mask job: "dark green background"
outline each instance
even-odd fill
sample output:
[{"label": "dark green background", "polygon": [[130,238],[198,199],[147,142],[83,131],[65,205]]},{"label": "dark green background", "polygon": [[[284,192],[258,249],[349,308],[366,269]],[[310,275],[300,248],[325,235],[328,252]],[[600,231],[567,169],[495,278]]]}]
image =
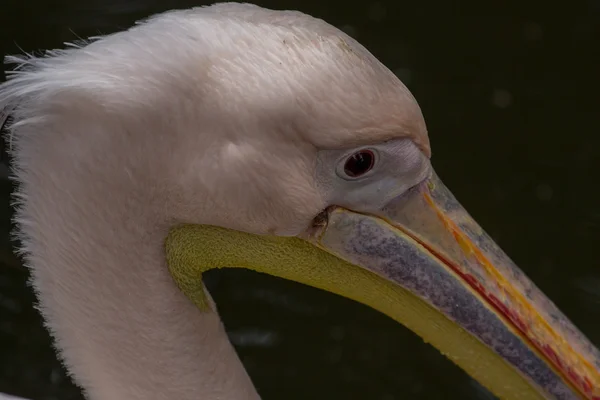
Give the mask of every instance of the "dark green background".
[{"label": "dark green background", "polygon": [[[272,0],[259,3],[274,8],[295,8],[323,18],[353,35],[403,79],[421,103],[429,127],[437,171],[463,204],[515,261],[596,345],[600,345],[600,139],[599,135],[600,1],[577,2],[503,1],[503,5],[477,1],[297,1]],[[244,271],[213,271],[207,279],[235,345],[264,399],[482,399],[494,397],[412,333],[376,312],[351,301],[293,283]],[[27,273],[11,253],[9,238],[11,185],[5,179],[1,181],[0,354],[0,390],[37,399],[76,399],[81,397],[56,360],[26,284]],[[60,47],[63,41],[125,29],[138,19],[160,11],[206,4],[202,1],[90,0],[0,0],[0,49],[5,53]]]}]

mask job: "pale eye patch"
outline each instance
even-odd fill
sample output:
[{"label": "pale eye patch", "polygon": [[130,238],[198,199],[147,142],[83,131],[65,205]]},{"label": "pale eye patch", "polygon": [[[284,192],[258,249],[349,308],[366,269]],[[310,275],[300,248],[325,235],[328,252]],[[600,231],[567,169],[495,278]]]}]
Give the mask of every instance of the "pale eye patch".
[{"label": "pale eye patch", "polygon": [[317,174],[316,178],[321,192],[329,205],[337,205],[358,211],[368,212],[377,210],[381,208],[395,197],[400,195],[429,176],[431,172],[431,166],[428,159],[410,139],[400,139],[378,144],[362,146],[356,148],[339,150],[321,150],[318,154]]}]

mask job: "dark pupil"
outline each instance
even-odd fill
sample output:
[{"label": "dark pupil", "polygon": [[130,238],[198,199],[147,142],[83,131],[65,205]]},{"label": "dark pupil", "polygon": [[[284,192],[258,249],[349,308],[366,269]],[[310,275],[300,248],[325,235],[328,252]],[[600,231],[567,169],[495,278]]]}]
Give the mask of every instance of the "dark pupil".
[{"label": "dark pupil", "polygon": [[372,152],[364,150],[366,151],[361,151],[354,154],[348,158],[344,166],[344,172],[350,177],[358,177],[366,173],[373,167],[374,161],[374,156]]}]

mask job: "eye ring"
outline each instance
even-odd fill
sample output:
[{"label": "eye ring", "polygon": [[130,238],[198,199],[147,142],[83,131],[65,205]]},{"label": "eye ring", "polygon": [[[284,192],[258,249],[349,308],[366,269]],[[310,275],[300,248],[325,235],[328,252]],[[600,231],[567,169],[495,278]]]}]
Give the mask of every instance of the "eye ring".
[{"label": "eye ring", "polygon": [[355,152],[346,158],[343,165],[343,173],[347,178],[356,179],[365,175],[372,170],[376,162],[376,155],[374,151],[367,149],[362,149]]}]

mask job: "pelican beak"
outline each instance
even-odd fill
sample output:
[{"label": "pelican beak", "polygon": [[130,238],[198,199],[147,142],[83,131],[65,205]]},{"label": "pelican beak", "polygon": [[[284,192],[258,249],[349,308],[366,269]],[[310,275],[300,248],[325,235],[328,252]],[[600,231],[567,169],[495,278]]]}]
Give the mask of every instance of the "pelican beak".
[{"label": "pelican beak", "polygon": [[[503,361],[535,389],[541,398],[571,399],[575,398],[600,399],[600,356],[598,351],[511,261],[462,207],[434,173],[429,179],[391,202],[375,215],[334,207],[329,210],[321,225],[313,230],[308,240],[313,244],[347,262],[371,272],[393,285],[403,288],[460,327]],[[476,366],[470,370],[471,375],[485,374],[486,365],[481,365],[481,360],[474,360]],[[511,384],[506,381],[495,384],[496,387]],[[474,359],[479,354],[471,354]]]},{"label": "pelican beak", "polygon": [[475,379],[502,399],[577,399],[600,400],[600,353],[554,305],[533,284],[483,231],[433,173],[429,179],[393,200],[376,213],[368,214],[332,206],[315,219],[315,225],[298,237],[263,236],[207,225],[183,225],[170,230],[165,245],[167,264],[175,282],[186,296],[203,312],[216,312],[202,281],[203,273],[214,268],[241,267],[305,284],[347,297],[376,309],[402,324],[438,349]]}]

